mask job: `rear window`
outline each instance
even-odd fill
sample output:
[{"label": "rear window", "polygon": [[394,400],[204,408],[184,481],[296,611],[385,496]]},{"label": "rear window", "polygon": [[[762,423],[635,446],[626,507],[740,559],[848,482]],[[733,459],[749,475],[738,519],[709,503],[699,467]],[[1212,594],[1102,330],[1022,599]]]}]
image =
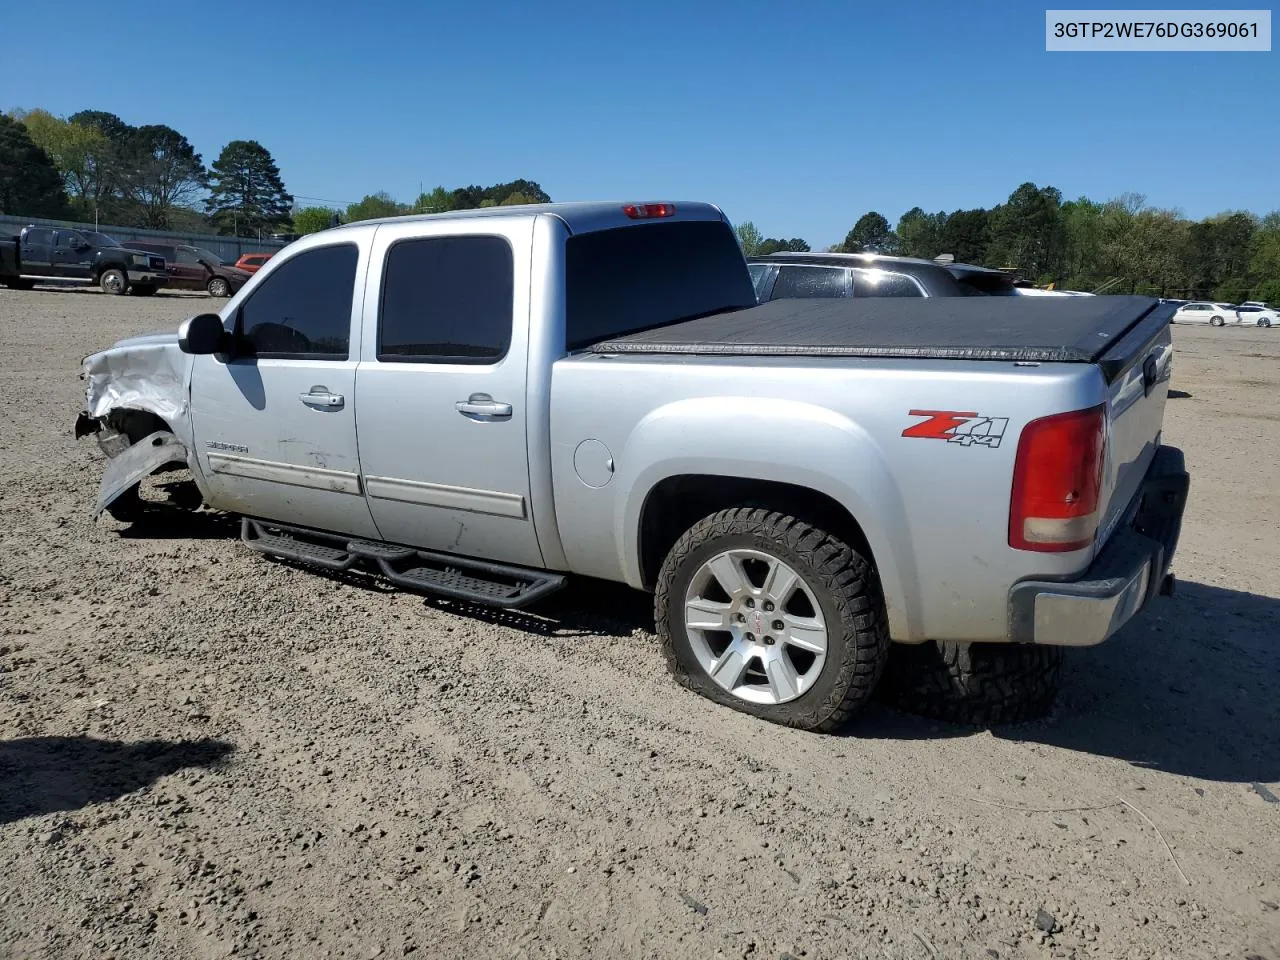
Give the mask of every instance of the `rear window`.
[{"label": "rear window", "polygon": [[920,297],[924,295],[918,283],[912,278],[904,274],[887,272],[881,269],[854,269],[854,285],[855,295],[859,297]]},{"label": "rear window", "polygon": [[574,351],[607,339],[700,316],[757,305],[752,282],[735,235],[724,221],[694,221],[645,224],[571,236],[566,243],[566,346]]},{"label": "rear window", "polygon": [[770,299],[805,298],[846,298],[853,295],[850,271],[844,268],[801,265],[787,265],[779,268],[778,275]]}]

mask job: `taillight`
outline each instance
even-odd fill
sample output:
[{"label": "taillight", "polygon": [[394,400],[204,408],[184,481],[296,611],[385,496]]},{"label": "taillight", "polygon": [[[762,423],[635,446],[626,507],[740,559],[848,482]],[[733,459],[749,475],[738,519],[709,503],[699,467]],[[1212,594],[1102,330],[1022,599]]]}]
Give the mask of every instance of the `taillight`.
[{"label": "taillight", "polygon": [[1010,509],[1008,543],[1016,549],[1045,552],[1066,552],[1090,546],[1099,526],[1100,499],[1105,448],[1105,404],[1088,409],[1049,416],[1032,421],[1023,429],[1017,448]]},{"label": "taillight", "polygon": [[675,206],[671,203],[648,203],[646,204],[632,204],[626,205],[622,208],[625,215],[632,219],[660,218],[673,216],[675,212]]}]

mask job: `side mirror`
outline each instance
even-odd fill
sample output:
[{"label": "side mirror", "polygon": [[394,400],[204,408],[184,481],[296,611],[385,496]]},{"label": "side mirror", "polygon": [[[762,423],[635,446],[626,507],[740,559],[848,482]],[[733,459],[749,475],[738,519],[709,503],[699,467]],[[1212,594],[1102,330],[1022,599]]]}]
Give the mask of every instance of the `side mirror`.
[{"label": "side mirror", "polygon": [[229,352],[232,337],[223,327],[222,320],[218,314],[206,313],[190,317],[179,327],[179,347],[182,352],[195,355],[208,355]]}]

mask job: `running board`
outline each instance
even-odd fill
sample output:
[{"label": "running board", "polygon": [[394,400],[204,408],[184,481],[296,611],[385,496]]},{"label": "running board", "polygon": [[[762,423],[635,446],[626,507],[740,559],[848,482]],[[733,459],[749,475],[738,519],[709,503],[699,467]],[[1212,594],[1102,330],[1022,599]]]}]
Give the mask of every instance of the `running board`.
[{"label": "running board", "polygon": [[362,561],[372,564],[378,573],[397,586],[407,590],[503,608],[519,608],[562,588],[567,581],[563,575],[396,545],[385,542],[362,540],[291,526],[261,521],[242,517],[241,539],[249,548],[266,555],[282,557],[330,571],[348,570]]}]

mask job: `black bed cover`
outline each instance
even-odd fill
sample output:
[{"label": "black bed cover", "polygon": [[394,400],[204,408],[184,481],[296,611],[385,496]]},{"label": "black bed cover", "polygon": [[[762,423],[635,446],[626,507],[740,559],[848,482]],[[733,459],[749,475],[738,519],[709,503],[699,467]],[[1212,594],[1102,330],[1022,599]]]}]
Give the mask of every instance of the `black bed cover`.
[{"label": "black bed cover", "polygon": [[1137,296],[1004,297],[976,296],[956,298],[901,298],[779,299],[765,304],[646,330],[594,344],[592,352],[615,354],[680,354],[734,356],[810,356],[1096,363],[1144,319],[1152,321],[1144,343],[1166,323],[1174,310],[1153,298]]}]

